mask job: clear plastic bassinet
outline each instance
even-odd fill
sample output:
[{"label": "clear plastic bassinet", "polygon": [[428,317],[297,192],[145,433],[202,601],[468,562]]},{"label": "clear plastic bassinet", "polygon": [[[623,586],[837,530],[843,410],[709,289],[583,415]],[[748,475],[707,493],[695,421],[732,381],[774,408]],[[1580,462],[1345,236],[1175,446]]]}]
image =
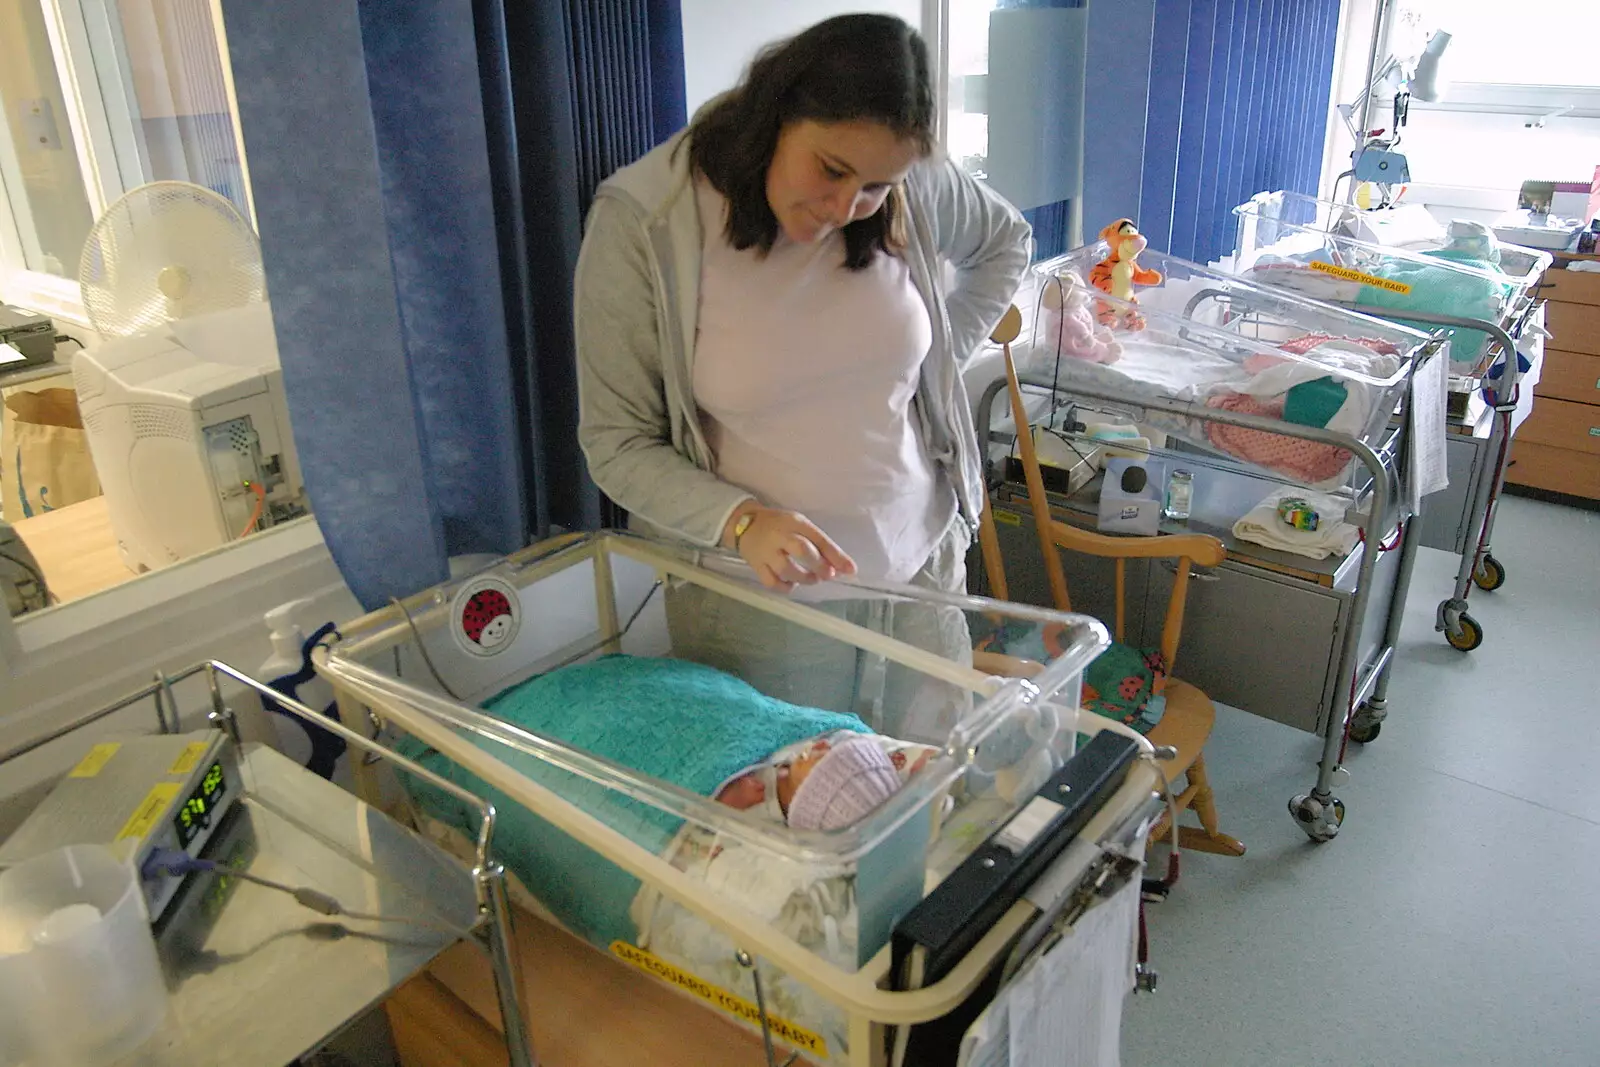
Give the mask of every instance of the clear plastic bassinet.
[{"label": "clear plastic bassinet", "polygon": [[[1111,250],[1103,239],[1034,266],[1034,321],[1016,346],[1025,386],[1065,394],[1089,408],[1125,418],[1250,465],[1275,479],[1327,488],[1346,483],[1353,469],[1345,442],[1355,439],[1378,453],[1384,449],[1392,418],[1431,339],[1425,332],[1270,287],[1154,251],[1141,252],[1137,265],[1160,273],[1160,281],[1135,287],[1135,302],[1124,302],[1093,287],[1090,275]],[[1054,309],[1064,300],[1092,318],[1119,352],[1112,361],[1080,358],[1068,325]],[[1306,390],[1323,390],[1331,416],[1326,422],[1308,422],[1295,405]],[[1283,433],[1234,429],[1218,422],[1217,413],[1234,413],[1285,424]],[[1314,444],[1296,439],[1309,428],[1325,439]]]},{"label": "clear plastic bassinet", "polygon": [[[1071,753],[1076,732],[1128,728],[1077,712],[1082,671],[1109,643],[1104,626],[1085,616],[901,587],[833,582],[785,598],[760,589],[739,560],[618,533],[599,533],[530,548],[468,578],[443,584],[354,623],[318,661],[338,690],[345,719],[363,707],[411,739],[411,753],[470,788],[484,790],[500,809],[496,852],[531,891],[530,905],[602,949],[692,992],[749,990],[735,949],[788,963],[767,974],[768,1008],[793,1045],[818,1058],[838,1059],[848,1043],[850,999],[876,996],[892,924],[1011,816]],[[886,803],[855,824],[831,831],[797,831],[759,809],[739,810],[606,757],[520,727],[482,708],[496,696],[566,666],[617,655],[689,659],[741,677],[765,695],[828,711],[858,713],[875,737],[892,738],[905,783]],[[453,823],[448,799],[407,787],[424,819]],[[1149,802],[1150,779],[1131,789]]]},{"label": "clear plastic bassinet", "polygon": [[[1450,248],[1446,237],[1397,246],[1378,243],[1375,228],[1365,224],[1375,213],[1290,191],[1262,192],[1233,210],[1237,218],[1236,272],[1249,280],[1294,291],[1319,300],[1430,329],[1424,322],[1407,318],[1407,311],[1479,319],[1511,332],[1531,305],[1533,289],[1553,260],[1549,253],[1510,244],[1497,244],[1497,265]],[[1485,332],[1451,327],[1451,359],[1458,373],[1481,375],[1493,354]]]}]

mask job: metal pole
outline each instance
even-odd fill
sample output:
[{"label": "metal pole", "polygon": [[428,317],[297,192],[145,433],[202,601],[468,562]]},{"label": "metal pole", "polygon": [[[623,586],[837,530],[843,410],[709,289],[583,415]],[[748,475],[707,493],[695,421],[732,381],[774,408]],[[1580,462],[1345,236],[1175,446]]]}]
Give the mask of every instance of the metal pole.
[{"label": "metal pole", "polygon": [[763,983],[755,960],[747,951],[739,950],[735,953],[735,960],[742,967],[750,971],[752,975],[767,1067],[790,1067],[798,1058],[798,1051],[792,1054],[781,1066],[778,1062],[772,1038],[768,1014],[765,1005]]},{"label": "metal pole", "polygon": [[[1420,539],[1417,527],[1419,516],[1413,516],[1406,521],[1400,550],[1401,554],[1383,640],[1385,647],[1396,650]],[[1378,723],[1386,719],[1387,709],[1386,695],[1395,657],[1390,656],[1381,668],[1372,693],[1367,702],[1369,722]]]},{"label": "metal pole", "polygon": [[212,664],[207,672],[207,681],[213,708],[211,718],[225,731],[236,746],[242,746],[242,741],[236,715],[223,698],[216,665]]},{"label": "metal pole", "polygon": [[480,935],[488,952],[500,1007],[510,1067],[536,1067],[536,1059],[521,1008],[519,973],[504,869],[502,865],[492,862],[475,870],[487,920]]},{"label": "metal pole", "polygon": [[[1355,152],[1359,154],[1371,126],[1371,115],[1373,107],[1372,86],[1378,72],[1379,56],[1386,33],[1386,19],[1390,0],[1377,0],[1374,16],[1373,29],[1364,84],[1364,98],[1361,109],[1360,122]],[[1352,181],[1347,191],[1346,204],[1354,203],[1356,182]]]},{"label": "metal pole", "polygon": [[1346,719],[1350,710],[1342,704],[1347,699],[1358,665],[1359,638],[1383,534],[1382,525],[1389,509],[1389,473],[1373,450],[1363,442],[1353,440],[1354,448],[1346,446],[1371,473],[1373,478],[1371,501],[1363,526],[1364,546],[1351,608],[1351,623],[1345,628],[1338,661],[1336,707],[1344,707],[1344,711],[1329,716],[1323,736],[1323,748],[1317,780],[1311,795],[1318,800],[1331,796],[1333,778],[1339,766],[1339,751],[1342,744]]}]

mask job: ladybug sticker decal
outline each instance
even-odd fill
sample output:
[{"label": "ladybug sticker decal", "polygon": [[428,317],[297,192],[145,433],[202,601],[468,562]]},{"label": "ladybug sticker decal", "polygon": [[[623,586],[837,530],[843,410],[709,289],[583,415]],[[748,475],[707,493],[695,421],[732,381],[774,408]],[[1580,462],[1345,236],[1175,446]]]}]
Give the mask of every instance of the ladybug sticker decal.
[{"label": "ladybug sticker decal", "polygon": [[461,647],[473,655],[490,656],[510,646],[520,626],[520,598],[512,586],[498,578],[484,577],[470,582],[458,591],[452,602],[451,615],[451,633]]}]

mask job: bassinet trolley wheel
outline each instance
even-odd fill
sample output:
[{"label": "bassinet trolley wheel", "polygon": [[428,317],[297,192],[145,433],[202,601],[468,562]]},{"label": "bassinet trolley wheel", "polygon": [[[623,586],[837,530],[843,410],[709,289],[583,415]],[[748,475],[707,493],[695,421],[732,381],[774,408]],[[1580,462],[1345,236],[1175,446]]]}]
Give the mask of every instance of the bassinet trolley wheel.
[{"label": "bassinet trolley wheel", "polygon": [[1369,743],[1376,740],[1380,734],[1382,723],[1364,718],[1359,710],[1357,716],[1352,720],[1349,731],[1349,738],[1354,741],[1363,744]]},{"label": "bassinet trolley wheel", "polygon": [[1340,799],[1327,795],[1320,797],[1309,794],[1299,794],[1288,803],[1289,811],[1303,831],[1315,842],[1322,843],[1333,839],[1337,834],[1345,816],[1345,806]]},{"label": "bassinet trolley wheel", "polygon": [[1462,612],[1458,615],[1455,627],[1447,627],[1445,632],[1447,641],[1452,647],[1464,652],[1473,651],[1481,645],[1483,638],[1483,633],[1480,626],[1470,614]]},{"label": "bassinet trolley wheel", "polygon": [[1491,554],[1483,557],[1473,575],[1474,582],[1480,588],[1486,591],[1495,591],[1504,585],[1506,578],[1504,566]]}]

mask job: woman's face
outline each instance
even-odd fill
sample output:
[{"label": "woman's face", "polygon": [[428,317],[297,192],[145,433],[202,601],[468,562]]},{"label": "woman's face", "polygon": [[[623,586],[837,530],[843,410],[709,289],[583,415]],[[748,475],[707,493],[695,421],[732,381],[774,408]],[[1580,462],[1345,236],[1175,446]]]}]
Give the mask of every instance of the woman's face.
[{"label": "woman's face", "polygon": [[801,120],[782,128],[767,174],[766,192],[769,205],[786,236],[797,243],[812,243],[852,222],[869,217],[880,209],[892,186],[902,181],[921,154],[914,142],[901,139],[884,125],[865,120],[831,123]]}]

